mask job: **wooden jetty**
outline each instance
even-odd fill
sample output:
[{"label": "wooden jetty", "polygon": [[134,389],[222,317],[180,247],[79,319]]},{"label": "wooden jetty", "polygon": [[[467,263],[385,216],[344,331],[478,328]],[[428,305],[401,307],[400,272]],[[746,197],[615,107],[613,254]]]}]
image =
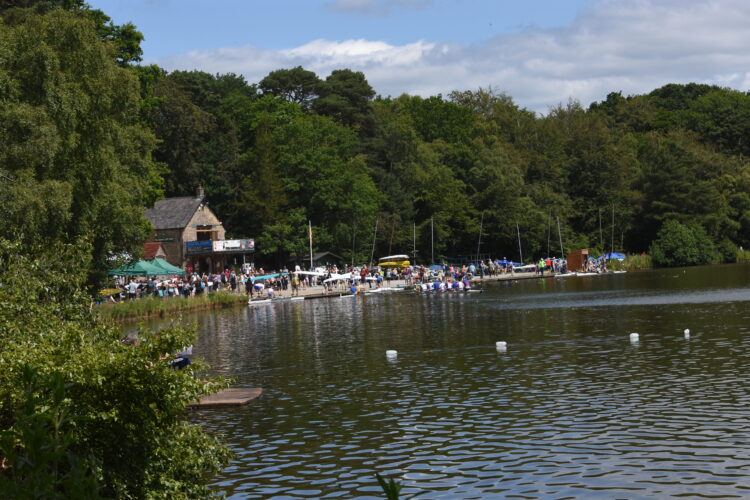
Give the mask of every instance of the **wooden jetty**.
[{"label": "wooden jetty", "polygon": [[228,388],[214,394],[202,396],[199,401],[191,404],[190,407],[221,407],[240,406],[248,403],[260,397],[263,391],[261,388]]}]

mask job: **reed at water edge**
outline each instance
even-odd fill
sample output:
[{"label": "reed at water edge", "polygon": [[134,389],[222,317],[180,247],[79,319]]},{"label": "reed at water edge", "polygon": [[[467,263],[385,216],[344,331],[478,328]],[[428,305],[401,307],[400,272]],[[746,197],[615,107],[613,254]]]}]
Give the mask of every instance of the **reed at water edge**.
[{"label": "reed at water edge", "polygon": [[628,254],[623,262],[613,259],[607,262],[608,269],[612,271],[617,270],[625,270],[629,271],[643,269],[650,269],[653,267],[651,257],[646,254]]},{"label": "reed at water edge", "polygon": [[750,250],[738,249],[736,253],[736,262],[749,262],[750,260]]},{"label": "reed at water edge", "polygon": [[247,303],[248,298],[243,294],[233,294],[228,292],[221,291],[192,297],[173,297],[169,298],[157,297],[147,297],[122,301],[117,303],[103,303],[95,308],[102,319],[118,322],[124,322],[157,317],[163,317],[169,314],[191,311],[228,308]]}]

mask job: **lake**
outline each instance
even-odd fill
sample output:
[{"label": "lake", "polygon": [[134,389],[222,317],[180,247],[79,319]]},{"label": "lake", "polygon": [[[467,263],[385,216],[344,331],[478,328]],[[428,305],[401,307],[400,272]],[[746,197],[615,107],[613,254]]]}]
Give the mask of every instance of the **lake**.
[{"label": "lake", "polygon": [[[515,498],[740,498],[750,496],[750,385],[747,381],[750,351],[750,265],[744,264],[486,284],[483,293],[426,295],[398,293],[271,304],[193,316],[200,331],[194,354],[208,360],[216,372],[236,377],[237,385],[264,388],[264,396],[245,407],[196,411],[192,418],[214,432],[223,434],[237,457],[213,484],[230,498],[384,498],[374,473],[402,481],[404,496],[424,490],[419,499]],[[396,361],[385,358],[388,348],[399,351]],[[496,341],[507,341],[507,351],[497,351]],[[639,341],[632,344],[629,334],[639,332]]]}]

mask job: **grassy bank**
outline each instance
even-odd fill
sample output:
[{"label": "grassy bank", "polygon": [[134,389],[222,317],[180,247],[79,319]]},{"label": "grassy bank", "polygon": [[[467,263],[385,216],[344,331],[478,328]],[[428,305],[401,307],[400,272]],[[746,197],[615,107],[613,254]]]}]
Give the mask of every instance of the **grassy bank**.
[{"label": "grassy bank", "polygon": [[643,269],[651,269],[653,266],[650,255],[645,254],[628,254],[624,261],[612,260],[607,262],[607,267],[611,270],[627,270],[629,271]]},{"label": "grassy bank", "polygon": [[247,303],[247,297],[243,295],[237,295],[226,292],[217,292],[188,298],[180,297],[167,298],[151,297],[123,301],[118,303],[105,303],[95,308],[103,319],[118,322],[125,322],[151,318],[156,318],[183,312],[226,308]]}]

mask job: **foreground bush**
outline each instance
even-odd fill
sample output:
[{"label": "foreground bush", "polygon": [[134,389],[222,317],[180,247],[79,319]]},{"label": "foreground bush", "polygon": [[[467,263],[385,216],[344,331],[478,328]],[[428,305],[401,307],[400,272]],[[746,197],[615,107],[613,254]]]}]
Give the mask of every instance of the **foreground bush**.
[{"label": "foreground bush", "polygon": [[118,331],[99,322],[89,311],[89,298],[82,292],[87,264],[83,259],[84,252],[58,246],[54,255],[42,255],[0,239],[0,428],[0,498],[211,498],[211,493],[206,484],[212,474],[220,470],[228,460],[227,448],[187,421],[186,406],[201,395],[226,386],[225,380],[208,381],[196,375],[200,362],[180,371],[171,370],[168,361],[160,358],[192,342],[192,333],[179,328],[169,328],[156,335],[143,331],[139,346],[124,345]]}]

